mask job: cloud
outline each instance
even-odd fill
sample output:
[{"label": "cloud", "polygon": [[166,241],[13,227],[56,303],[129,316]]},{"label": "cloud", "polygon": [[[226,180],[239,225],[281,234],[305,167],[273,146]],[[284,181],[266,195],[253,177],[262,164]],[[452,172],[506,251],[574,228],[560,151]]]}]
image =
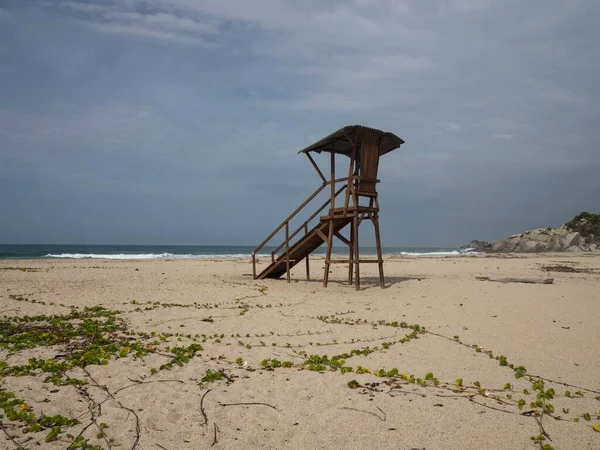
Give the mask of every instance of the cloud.
[{"label": "cloud", "polygon": [[[160,207],[209,208],[230,224],[230,210],[252,211],[267,203],[269,209],[245,225],[259,231],[280,219],[320,183],[309,164],[295,152],[344,125],[360,123],[395,132],[407,141],[401,149],[387,156],[381,167],[382,204],[391,205],[382,215],[382,223],[399,245],[404,236],[423,244],[437,230],[427,229],[419,218],[436,216],[434,223],[446,223],[444,238],[474,238],[483,204],[491,235],[503,236],[527,227],[546,203],[558,222],[569,216],[574,204],[598,204],[589,187],[598,186],[600,93],[597,89],[600,70],[594,59],[599,34],[594,18],[600,14],[600,4],[592,0],[484,0],[370,0],[303,2],[288,0],[89,0],[13,2],[1,15],[0,39],[13,43],[0,49],[0,170],[5,177],[19,176],[24,188],[42,185],[39,180],[69,186],[68,192],[83,192],[87,179],[98,188],[98,202],[109,212],[112,204],[100,193],[103,188],[141,202],[147,194]],[[571,195],[559,195],[563,185],[572,189]],[[206,223],[201,210],[193,220]]]},{"label": "cloud", "polygon": [[463,126],[459,124],[453,122],[449,122],[441,125],[444,126],[446,131],[451,132],[459,132],[463,130]]},{"label": "cloud", "polygon": [[98,182],[100,179],[111,183],[111,176],[101,172],[100,168],[111,161],[128,160],[150,158],[157,161],[168,161],[170,153],[166,144],[167,140],[168,126],[150,108],[142,106],[134,107],[124,103],[112,102],[83,111],[66,108],[53,114],[27,113],[19,113],[7,110],[0,110],[0,146],[11,150],[0,157],[0,161],[4,160],[4,170],[0,170],[0,176],[10,171],[13,164],[36,173],[41,171],[59,178],[66,176],[73,177],[78,175],[84,183],[88,181]]},{"label": "cloud", "polygon": [[150,38],[165,42],[174,42],[182,44],[199,45],[209,47],[214,45],[199,37],[186,36],[171,32],[152,29],[144,26],[137,26],[133,24],[103,23],[95,23],[87,21],[77,21],[82,25],[92,30],[110,34],[125,36],[135,36],[145,38]]},{"label": "cloud", "polygon": [[[122,36],[132,36],[151,39],[162,42],[209,47],[215,46],[207,39],[211,36],[219,33],[219,23],[214,20],[199,21],[167,11],[142,9],[136,10],[136,2],[108,2],[103,4],[75,1],[61,1],[57,6],[59,10],[69,15],[77,23],[89,29],[104,33]],[[54,5],[44,2],[37,4],[51,10]]]},{"label": "cloud", "polygon": [[[87,2],[73,1],[63,1],[58,3],[58,7],[64,10],[68,11],[88,13],[103,13],[111,10],[110,8],[104,5]],[[47,7],[52,6],[51,2],[38,2],[38,4]]]},{"label": "cloud", "polygon": [[542,97],[552,102],[558,103],[573,104],[583,104],[588,100],[582,95],[577,94],[565,88],[560,87],[550,91],[546,91],[542,92]]},{"label": "cloud", "polygon": [[482,10],[487,8],[491,5],[491,0],[451,0],[445,4],[450,10],[475,11]]},{"label": "cloud", "polygon": [[90,137],[104,139],[123,133],[131,133],[139,131],[146,127],[151,128],[155,125],[157,119],[146,106],[137,107],[121,102],[112,102],[108,104],[100,104],[89,110],[84,112],[67,108],[56,109],[54,114],[26,113],[20,113],[7,110],[0,110],[0,133],[6,137],[19,137],[24,136],[31,139],[55,142],[63,142],[77,140],[84,140]]}]

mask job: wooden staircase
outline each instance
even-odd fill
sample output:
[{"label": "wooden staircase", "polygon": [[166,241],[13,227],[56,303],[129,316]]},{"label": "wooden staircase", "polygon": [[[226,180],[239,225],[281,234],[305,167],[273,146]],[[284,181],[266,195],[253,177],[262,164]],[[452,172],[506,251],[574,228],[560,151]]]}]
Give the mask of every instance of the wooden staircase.
[{"label": "wooden staircase", "polygon": [[[279,278],[286,273],[286,260],[289,254],[289,265],[290,269],[309,255],[325,242],[324,237],[328,236],[330,223],[332,222],[328,216],[322,216],[318,224],[289,248],[289,252],[285,252],[276,259],[257,276],[258,279],[273,278]],[[337,233],[352,221],[352,216],[336,216],[333,221],[333,234]]]}]

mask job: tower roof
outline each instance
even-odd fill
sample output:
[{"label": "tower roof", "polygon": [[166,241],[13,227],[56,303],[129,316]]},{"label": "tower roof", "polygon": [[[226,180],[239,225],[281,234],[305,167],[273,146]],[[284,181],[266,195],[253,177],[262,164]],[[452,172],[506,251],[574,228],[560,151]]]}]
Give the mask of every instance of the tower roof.
[{"label": "tower roof", "polygon": [[316,153],[326,152],[346,155],[350,157],[355,147],[353,143],[356,143],[356,148],[360,149],[364,137],[368,135],[377,135],[380,139],[379,152],[380,156],[400,147],[405,141],[394,134],[390,132],[386,132],[376,129],[360,125],[351,125],[342,128],[304,149],[299,151],[299,153],[318,152]]}]

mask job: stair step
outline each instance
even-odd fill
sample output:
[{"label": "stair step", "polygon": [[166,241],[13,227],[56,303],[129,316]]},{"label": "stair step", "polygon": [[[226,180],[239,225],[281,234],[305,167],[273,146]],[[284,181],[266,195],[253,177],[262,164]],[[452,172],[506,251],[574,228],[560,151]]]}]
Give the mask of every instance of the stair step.
[{"label": "stair step", "polygon": [[[289,253],[290,258],[289,263],[290,269],[309,255],[323,244],[323,240],[315,231],[320,230],[323,234],[328,234],[329,230],[329,222],[320,222],[294,244],[290,246]],[[287,265],[286,260],[286,251],[270,264],[258,275],[257,279],[272,278],[278,278],[285,274]],[[351,222],[351,219],[346,217],[336,217],[334,223],[334,232],[338,232]]]}]

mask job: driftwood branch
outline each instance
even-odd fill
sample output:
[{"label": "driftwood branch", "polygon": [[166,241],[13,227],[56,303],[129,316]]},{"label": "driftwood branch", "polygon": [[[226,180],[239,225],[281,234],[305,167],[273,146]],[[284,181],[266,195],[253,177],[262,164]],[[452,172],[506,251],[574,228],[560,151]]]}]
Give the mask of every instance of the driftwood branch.
[{"label": "driftwood branch", "polygon": [[539,284],[553,284],[554,280],[553,278],[538,279],[534,278],[512,277],[505,277],[483,276],[476,276],[476,279],[482,281],[498,282],[503,283],[516,283]]}]

